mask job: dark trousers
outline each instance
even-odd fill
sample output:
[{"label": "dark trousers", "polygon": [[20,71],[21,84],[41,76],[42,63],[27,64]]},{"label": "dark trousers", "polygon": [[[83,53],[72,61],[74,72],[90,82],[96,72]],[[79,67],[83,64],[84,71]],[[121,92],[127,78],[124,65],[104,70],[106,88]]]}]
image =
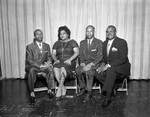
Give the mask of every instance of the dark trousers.
[{"label": "dark trousers", "polygon": [[84,89],[88,91],[89,92],[93,91],[92,90],[93,83],[93,79],[95,71],[96,70],[91,69],[91,70],[85,72],[84,73],[83,68],[84,67],[81,66],[77,67],[76,72],[79,83],[80,89]]},{"label": "dark trousers", "polygon": [[99,80],[99,81],[103,83],[102,92],[102,94],[105,94],[106,92],[106,97],[109,98],[111,98],[111,96],[115,83],[117,76],[119,73],[117,73],[113,67],[108,68],[106,71],[105,71],[101,73],[95,72],[95,78]]},{"label": "dark trousers", "polygon": [[54,84],[53,85],[54,81],[54,74],[52,68],[47,68],[42,70],[38,68],[34,67],[31,67],[28,72],[27,75],[28,73],[27,80],[27,81],[29,89],[30,92],[34,92],[34,83],[36,82],[37,74],[41,72],[43,76],[44,79],[45,77],[48,87],[48,89],[52,89]]}]

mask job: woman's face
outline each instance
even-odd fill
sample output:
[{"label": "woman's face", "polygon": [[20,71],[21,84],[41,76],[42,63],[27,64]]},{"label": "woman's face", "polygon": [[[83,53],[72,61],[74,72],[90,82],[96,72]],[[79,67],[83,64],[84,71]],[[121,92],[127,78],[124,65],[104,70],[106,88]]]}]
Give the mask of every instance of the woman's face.
[{"label": "woman's face", "polygon": [[61,30],[60,33],[60,38],[63,40],[68,39],[68,35],[65,30]]}]

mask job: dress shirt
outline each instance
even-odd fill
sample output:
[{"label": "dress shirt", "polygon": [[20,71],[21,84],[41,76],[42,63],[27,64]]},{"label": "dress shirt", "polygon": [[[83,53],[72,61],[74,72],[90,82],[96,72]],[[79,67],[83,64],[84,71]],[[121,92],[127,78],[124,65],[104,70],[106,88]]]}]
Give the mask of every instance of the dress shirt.
[{"label": "dress shirt", "polygon": [[108,40],[107,47],[107,57],[109,54],[109,52],[112,44],[114,40],[115,39],[110,39],[112,40]]},{"label": "dress shirt", "polygon": [[93,40],[93,38],[91,39],[87,39],[88,46],[89,44],[90,46]]},{"label": "dress shirt", "polygon": [[40,44],[37,40],[36,42],[42,54],[42,41]]}]

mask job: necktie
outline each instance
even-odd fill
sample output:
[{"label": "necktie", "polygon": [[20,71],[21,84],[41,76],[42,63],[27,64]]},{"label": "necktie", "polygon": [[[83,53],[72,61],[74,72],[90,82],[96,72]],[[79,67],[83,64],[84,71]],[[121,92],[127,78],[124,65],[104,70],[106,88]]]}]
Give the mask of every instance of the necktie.
[{"label": "necktie", "polygon": [[39,47],[42,54],[42,47],[41,43],[39,43]]}]

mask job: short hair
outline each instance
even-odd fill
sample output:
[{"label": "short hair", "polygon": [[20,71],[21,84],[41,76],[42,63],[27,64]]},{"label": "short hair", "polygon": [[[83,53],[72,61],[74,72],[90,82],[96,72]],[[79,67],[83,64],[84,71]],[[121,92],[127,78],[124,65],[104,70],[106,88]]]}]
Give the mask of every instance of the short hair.
[{"label": "short hair", "polygon": [[88,25],[86,28],[87,31],[87,28],[92,27],[93,29],[93,31],[95,31],[95,27],[92,25]]},{"label": "short hair", "polygon": [[70,38],[71,32],[69,28],[66,26],[61,26],[60,28],[59,26],[58,33],[58,40],[61,40],[60,35],[60,33],[63,29],[68,35],[69,40]]},{"label": "short hair", "polygon": [[43,33],[41,29],[36,29],[34,32],[34,38],[35,36],[37,31],[41,31]]},{"label": "short hair", "polygon": [[114,25],[110,25],[106,28],[108,29],[109,28],[113,28],[113,29],[116,33],[117,30],[115,26]]}]

